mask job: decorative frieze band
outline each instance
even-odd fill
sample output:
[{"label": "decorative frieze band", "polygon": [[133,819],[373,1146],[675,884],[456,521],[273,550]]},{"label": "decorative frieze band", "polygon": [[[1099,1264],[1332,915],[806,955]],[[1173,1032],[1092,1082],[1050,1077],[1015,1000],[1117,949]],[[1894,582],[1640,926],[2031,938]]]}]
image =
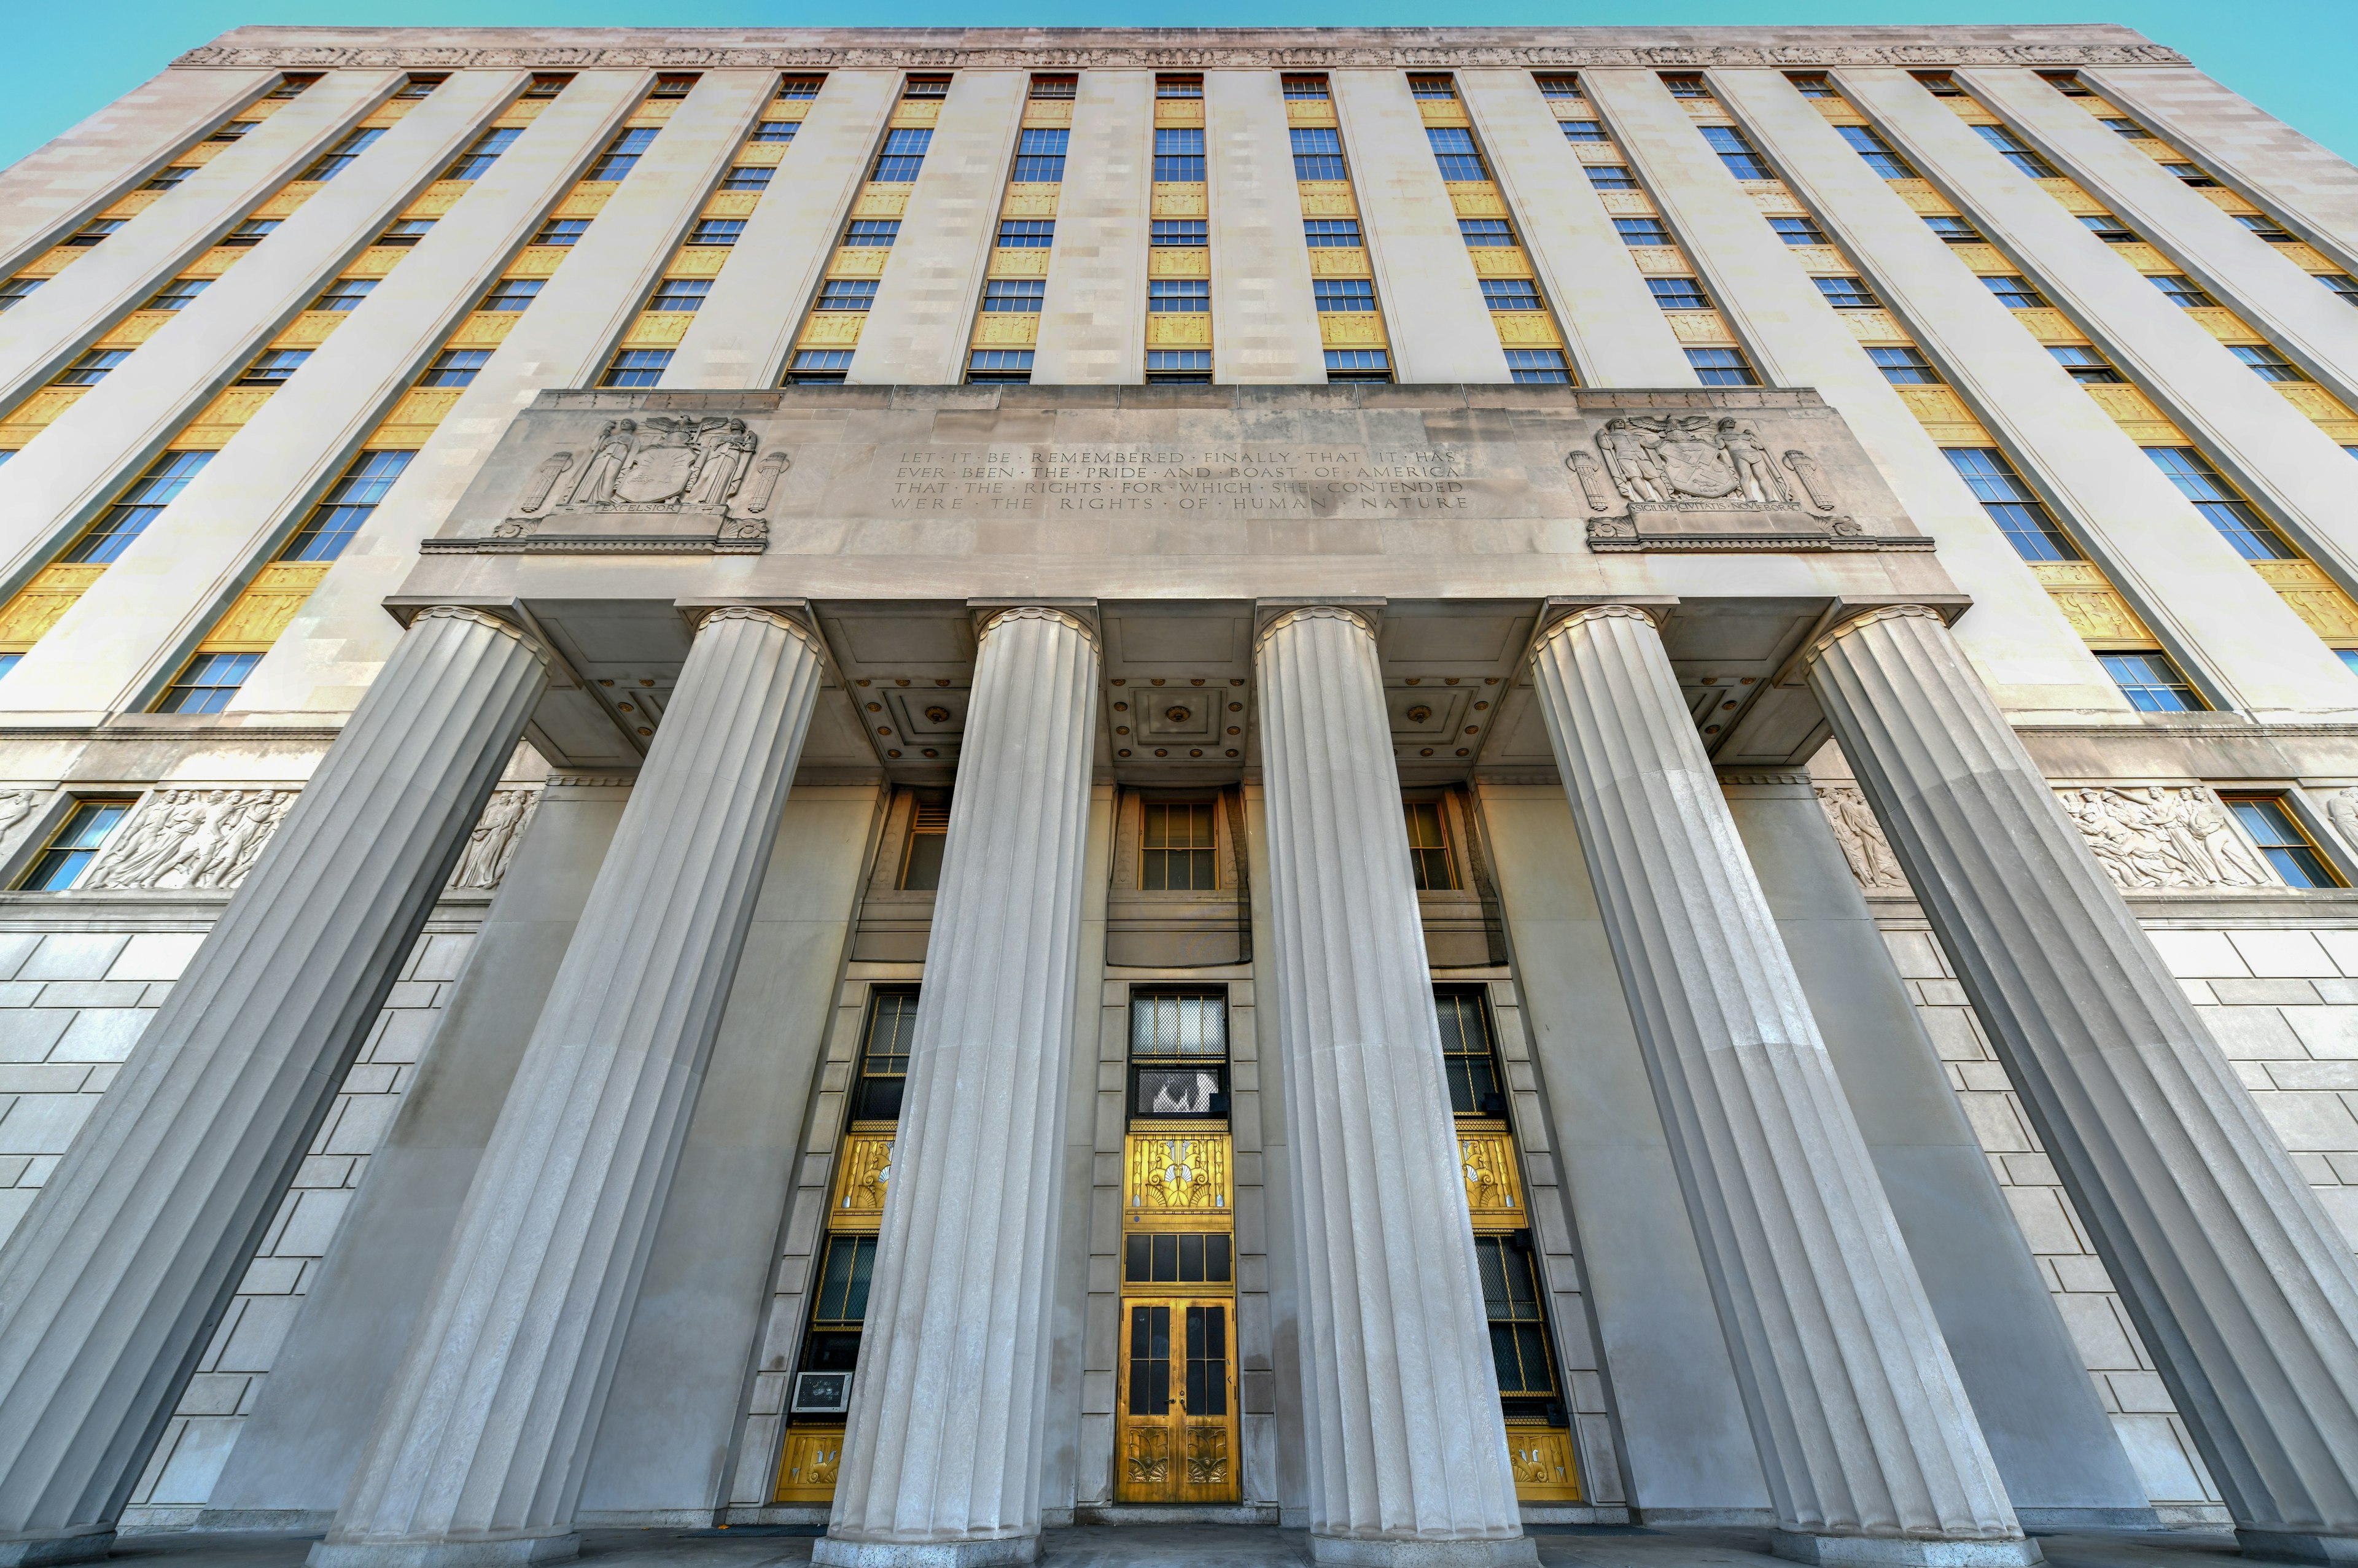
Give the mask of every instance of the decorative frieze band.
[{"label": "decorative frieze band", "polygon": [[1875,67],[2180,65],[2189,63],[2180,52],[2157,44],[1889,44],[1832,41],[1808,44],[1524,45],[1477,44],[1396,46],[1238,45],[1230,47],[926,48],[764,45],[600,47],[568,46],[204,46],[177,58],[174,67],[233,69],[1033,69],[1052,67],[1123,69],[1383,69],[1513,67]]}]

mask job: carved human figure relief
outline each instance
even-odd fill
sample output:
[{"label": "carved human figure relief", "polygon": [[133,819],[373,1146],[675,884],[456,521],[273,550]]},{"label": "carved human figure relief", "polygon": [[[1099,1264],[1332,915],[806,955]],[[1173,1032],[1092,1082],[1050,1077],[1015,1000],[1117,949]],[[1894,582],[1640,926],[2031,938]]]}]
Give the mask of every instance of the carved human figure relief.
[{"label": "carved human figure relief", "polygon": [[455,889],[490,889],[497,886],[510,865],[543,793],[537,786],[497,789],[491,796],[461,854],[448,885]]},{"label": "carved human figure relief", "polygon": [[539,509],[548,499],[559,478],[573,465],[574,453],[560,450],[551,454],[539,464],[528,483],[520,511],[530,512]]},{"label": "carved human figure relief", "polygon": [[2201,786],[2070,787],[2058,791],[2059,800],[2082,832],[2096,860],[2118,886],[2130,891],[2196,891],[2221,888],[2272,887],[2278,884],[2256,855],[2235,833],[2225,813]]},{"label": "carved human figure relief", "polygon": [[1630,501],[1659,503],[1666,499],[1663,478],[1645,435],[1628,418],[1609,419],[1606,429],[1595,438],[1606,467],[1620,494]]},{"label": "carved human figure relief", "polygon": [[1907,892],[1909,886],[1876,816],[1859,789],[1852,785],[1814,785],[1815,793],[1853,874],[1862,890],[1872,892]]},{"label": "carved human figure relief", "polygon": [[1783,455],[1784,467],[1791,470],[1800,482],[1812,510],[1823,513],[1834,510],[1836,503],[1833,487],[1811,455],[1801,449],[1787,449]]},{"label": "carved human figure relief", "polygon": [[250,790],[161,790],[148,795],[83,882],[84,888],[128,890],[221,889],[234,887],[251,869],[295,798],[295,792],[265,788]]},{"label": "carved human figure relief", "polygon": [[2358,788],[2344,788],[2335,793],[2327,803],[2328,820],[2333,831],[2353,853],[2358,853]]},{"label": "carved human figure relief", "polygon": [[722,424],[710,425],[696,438],[701,459],[687,496],[687,505],[719,509],[736,492],[752,460],[757,441],[741,418],[730,418]]},{"label": "carved human figure relief", "polygon": [[1761,444],[1752,427],[1732,417],[1720,419],[1717,428],[1718,443],[1727,457],[1748,500],[1763,505],[1790,505],[1791,494],[1767,448]]},{"label": "carved human figure relief", "polygon": [[18,788],[0,791],[0,844],[4,844],[15,836],[16,831],[50,791]]},{"label": "carved human figure relief", "polygon": [[1575,450],[1566,454],[1565,464],[1574,475],[1592,511],[1602,513],[1611,509],[1614,492],[1596,457],[1585,451]]},{"label": "carved human figure relief", "polygon": [[625,419],[609,422],[600,432],[596,447],[569,499],[570,505],[595,504],[611,500],[615,481],[630,458],[636,430],[635,421]]}]

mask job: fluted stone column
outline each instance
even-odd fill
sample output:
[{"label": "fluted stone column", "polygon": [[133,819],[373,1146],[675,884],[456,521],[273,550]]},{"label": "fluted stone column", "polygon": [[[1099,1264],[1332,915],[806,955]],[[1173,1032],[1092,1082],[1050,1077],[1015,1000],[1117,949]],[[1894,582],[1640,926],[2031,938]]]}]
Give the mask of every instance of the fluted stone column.
[{"label": "fluted stone column", "polygon": [[432,608],[413,622],[0,1256],[0,1564],[104,1555],[122,1506],[482,807],[546,683],[546,654],[508,624],[471,610]]},{"label": "fluted stone column", "polygon": [[823,657],[812,633],[765,609],[726,608],[706,616],[493,1130],[434,1287],[334,1527],[310,1557],[324,1568],[522,1563],[573,1554],[572,1514],[613,1365],[734,971],[821,679]]},{"label": "fluted stone column", "polygon": [[1654,621],[1637,607],[1602,604],[1574,611],[1544,631],[1533,655],[1533,678],[1702,1250],[1779,1520],[1777,1552],[1817,1563],[2025,1563],[2040,1557],[2020,1529],[1687,708]]},{"label": "fluted stone column", "polygon": [[2006,1069],[2230,1509],[2247,1553],[2358,1562],[2358,1266],[2303,1179],[1933,610],[1910,607],[1873,611],[1831,632],[1809,654],[1809,681]]},{"label": "fluted stone column", "polygon": [[1535,1563],[1533,1543],[1521,1533],[1460,1168],[1374,636],[1368,621],[1347,608],[1313,607],[1285,611],[1264,629],[1256,649],[1288,1148],[1299,1259],[1303,1413],[1313,1555],[1319,1563],[1466,1566]]},{"label": "fluted stone column", "polygon": [[1051,608],[1005,610],[984,626],[968,713],[893,1163],[830,1522],[812,1561],[869,1568],[1030,1563],[1038,1556],[1043,1443],[1081,915],[1099,659],[1091,631],[1073,616]]}]

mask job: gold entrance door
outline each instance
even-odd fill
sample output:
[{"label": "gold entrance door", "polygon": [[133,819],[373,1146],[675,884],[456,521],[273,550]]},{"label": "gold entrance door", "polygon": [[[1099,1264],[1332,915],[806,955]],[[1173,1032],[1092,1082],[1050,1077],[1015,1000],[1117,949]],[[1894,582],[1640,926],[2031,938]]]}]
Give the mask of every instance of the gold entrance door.
[{"label": "gold entrance door", "polygon": [[1229,1503],[1240,1498],[1232,1302],[1228,1301],[1149,1300],[1127,1298],[1117,1435],[1120,1500],[1137,1503]]}]

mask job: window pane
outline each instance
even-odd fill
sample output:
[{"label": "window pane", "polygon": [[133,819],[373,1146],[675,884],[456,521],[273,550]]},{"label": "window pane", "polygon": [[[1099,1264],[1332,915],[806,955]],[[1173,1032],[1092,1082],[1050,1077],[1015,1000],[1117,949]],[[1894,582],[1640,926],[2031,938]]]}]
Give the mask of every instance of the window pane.
[{"label": "window pane", "polygon": [[69,562],[101,564],[114,561],[215,455],[210,450],[164,453],[60,557]]},{"label": "window pane", "polygon": [[1226,991],[1173,992],[1133,991],[1131,1001],[1130,1054],[1139,1057],[1190,1057],[1226,1058]]},{"label": "window pane", "polygon": [[1458,885],[1445,831],[1441,803],[1433,801],[1405,803],[1406,827],[1416,887],[1423,891],[1455,891]]},{"label": "window pane", "polygon": [[17,885],[27,891],[64,891],[71,887],[103,849],[109,837],[132,808],[133,801],[121,800],[79,802]]},{"label": "window pane", "polygon": [[335,559],[366,521],[416,454],[411,450],[362,451],[323,497],[277,558],[291,561],[323,561]]},{"label": "window pane", "polygon": [[2025,559],[2039,561],[2077,560],[2083,557],[2074,543],[2063,533],[2037,493],[2023,481],[1996,449],[1950,448],[1942,451],[1993,520]]},{"label": "window pane", "polygon": [[1497,1117],[1504,1114],[1504,1105],[1494,1048],[1481,994],[1476,990],[1435,989],[1434,1007],[1454,1115]]},{"label": "window pane", "polygon": [[216,713],[222,711],[262,656],[254,653],[216,654],[198,654],[176,678],[155,708],[157,712]]},{"label": "window pane", "polygon": [[2265,796],[2228,797],[2226,801],[2238,822],[2286,883],[2294,888],[2330,888],[2342,885],[2280,799]]},{"label": "window pane", "polygon": [[2200,711],[2208,708],[2167,654],[2160,653],[2099,653],[2096,656],[2133,707],[2139,711]]},{"label": "window pane", "polygon": [[2299,554],[2287,540],[2217,473],[2197,449],[2189,448],[2147,448],[2147,454],[2172,483],[2245,559],[2299,559]]},{"label": "window pane", "polygon": [[1217,888],[1213,803],[1148,803],[1143,806],[1141,887],[1147,891],[1209,891]]}]

